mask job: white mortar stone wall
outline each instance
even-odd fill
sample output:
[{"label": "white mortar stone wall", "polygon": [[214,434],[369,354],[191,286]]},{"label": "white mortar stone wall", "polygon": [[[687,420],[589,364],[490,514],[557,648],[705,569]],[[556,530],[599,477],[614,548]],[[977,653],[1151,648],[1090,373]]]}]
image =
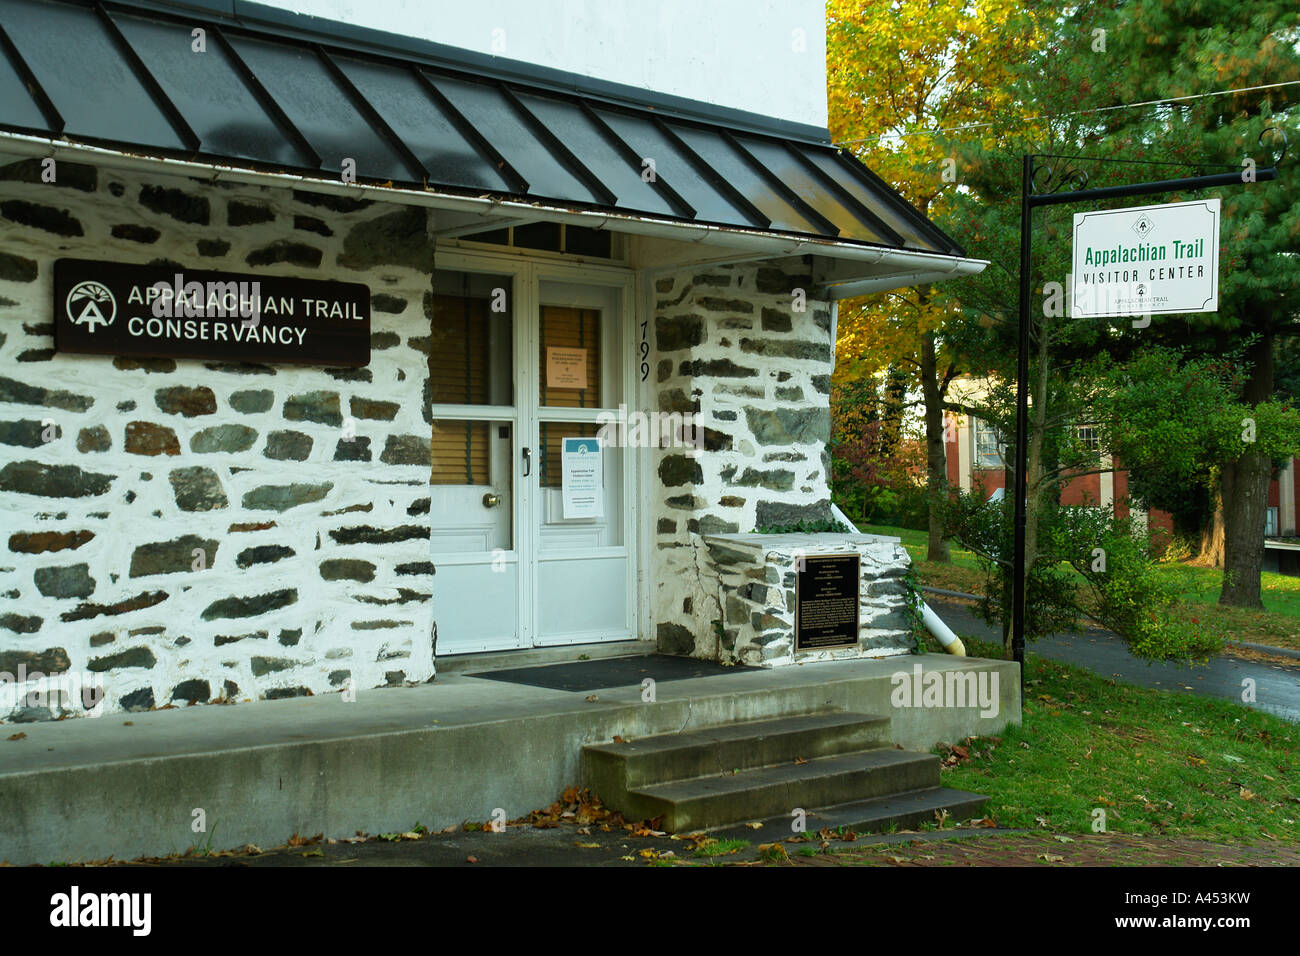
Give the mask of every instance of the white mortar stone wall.
[{"label": "white mortar stone wall", "polygon": [[[37,160],[0,167],[0,671],[93,671],[103,676],[107,711],[219,700],[250,700],[336,691],[350,677],[359,688],[426,680],[434,674],[428,515],[427,296],[432,256],[424,211],[274,189],[235,187],[60,163],[55,184],[42,183]],[[262,364],[251,344],[247,364],[53,353],[52,263],[63,256],[80,258],[366,283],[373,294],[371,363],[360,370]],[[46,719],[59,711],[18,708],[9,719]],[[204,550],[204,569],[193,571],[193,548]],[[349,419],[357,437],[345,441]]]},{"label": "white mortar stone wall", "polygon": [[829,459],[829,396],[833,359],[830,304],[807,298],[812,281],[807,257],[681,272],[657,279],[652,319],[655,331],[658,411],[690,413],[703,432],[704,453],[694,457],[678,448],[651,451],[656,473],[648,493],[654,517],[654,547],[651,553],[652,613],[658,645],[664,652],[716,659],[729,659],[719,625],[724,613],[700,566],[699,535],[751,532],[757,528],[826,522],[830,520]]}]

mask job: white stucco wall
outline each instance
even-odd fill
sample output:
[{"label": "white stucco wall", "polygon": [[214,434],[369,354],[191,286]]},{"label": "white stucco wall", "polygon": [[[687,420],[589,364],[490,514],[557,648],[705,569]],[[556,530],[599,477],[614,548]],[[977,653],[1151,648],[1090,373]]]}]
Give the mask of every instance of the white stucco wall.
[{"label": "white stucco wall", "polygon": [[827,123],[824,4],[822,0],[600,0],[479,0],[469,3],[440,0],[258,0],[267,6],[423,39],[793,121],[825,127]]}]

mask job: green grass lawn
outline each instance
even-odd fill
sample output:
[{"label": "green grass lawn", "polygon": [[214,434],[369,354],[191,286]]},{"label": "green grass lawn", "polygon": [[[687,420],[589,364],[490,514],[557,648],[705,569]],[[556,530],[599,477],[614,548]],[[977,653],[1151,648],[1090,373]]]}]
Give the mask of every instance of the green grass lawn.
[{"label": "green grass lawn", "polygon": [[[1242,641],[1300,649],[1300,578],[1265,572],[1260,579],[1265,612],[1221,606],[1217,604],[1222,582],[1222,570],[1184,562],[1159,564],[1160,571],[1172,584],[1182,601],[1174,612],[1199,624],[1217,629],[1227,641]],[[943,564],[925,561],[928,537],[925,532],[890,526],[872,525],[861,529],[866,532],[899,537],[915,563],[921,582],[929,586],[978,594],[982,592],[984,579],[975,554],[950,544],[952,564]]]},{"label": "green grass lawn", "polygon": [[[1104,810],[1107,833],[1153,834],[1237,842],[1277,841],[1300,844],[1300,728],[1281,719],[1223,700],[1137,687],[1102,678],[1085,669],[1029,655],[1023,725],[1010,728],[1000,737],[974,738],[966,747],[969,754],[943,773],[943,785],[989,794],[988,814],[1001,826],[1065,833],[1092,833],[1097,810]],[[999,647],[963,637],[972,654],[1000,655]]]}]

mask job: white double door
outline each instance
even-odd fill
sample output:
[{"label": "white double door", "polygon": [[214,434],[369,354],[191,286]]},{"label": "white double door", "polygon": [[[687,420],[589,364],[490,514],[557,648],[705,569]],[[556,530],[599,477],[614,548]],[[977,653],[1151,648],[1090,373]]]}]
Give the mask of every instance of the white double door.
[{"label": "white double door", "polygon": [[630,344],[632,279],[626,271],[458,251],[439,252],[430,301],[431,481],[431,560],[434,565],[433,608],[439,656],[539,646],[630,640],[636,634],[634,497],[635,451],[606,443],[596,451],[600,468],[565,472],[565,450],[582,445],[564,439],[597,438],[601,423],[617,417],[634,381]]}]

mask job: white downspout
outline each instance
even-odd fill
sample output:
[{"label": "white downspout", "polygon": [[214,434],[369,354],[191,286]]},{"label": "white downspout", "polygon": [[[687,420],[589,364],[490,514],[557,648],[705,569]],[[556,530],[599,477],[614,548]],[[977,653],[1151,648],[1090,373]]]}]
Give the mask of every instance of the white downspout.
[{"label": "white downspout", "polygon": [[[946,652],[955,656],[966,657],[965,645],[928,604],[920,600],[922,622],[927,631],[938,641]],[[856,527],[833,502],[831,506],[832,517],[846,525],[855,533],[860,533]]]}]

